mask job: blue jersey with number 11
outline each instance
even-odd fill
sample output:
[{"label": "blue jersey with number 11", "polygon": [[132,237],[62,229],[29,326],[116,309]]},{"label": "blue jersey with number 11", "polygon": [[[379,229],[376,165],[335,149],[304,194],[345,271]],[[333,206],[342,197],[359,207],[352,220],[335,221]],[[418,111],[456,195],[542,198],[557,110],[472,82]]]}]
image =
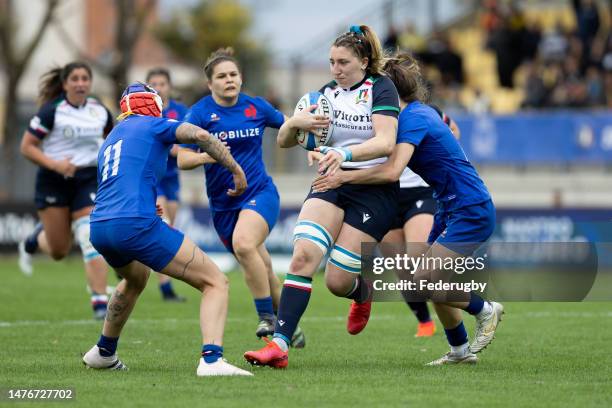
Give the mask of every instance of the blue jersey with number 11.
[{"label": "blue jersey with number 11", "polygon": [[118,124],[108,136],[98,153],[98,187],[94,209],[91,215],[91,222],[113,219],[138,217],[147,218],[156,217],[156,185],[166,171],[166,165],[169,151],[176,142],[176,129],[181,123],[174,120],[140,115],[131,115]]}]

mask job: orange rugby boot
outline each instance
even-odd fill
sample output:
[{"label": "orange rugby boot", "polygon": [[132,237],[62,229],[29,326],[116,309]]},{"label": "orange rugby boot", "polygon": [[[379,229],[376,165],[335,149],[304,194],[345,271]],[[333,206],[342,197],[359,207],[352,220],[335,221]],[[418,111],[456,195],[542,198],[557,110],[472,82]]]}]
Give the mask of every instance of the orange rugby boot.
[{"label": "orange rugby boot", "polygon": [[244,357],[250,364],[260,366],[269,366],[275,368],[286,368],[288,364],[288,352],[283,351],[275,342],[264,337],[261,338],[267,343],[261,350],[253,351],[248,351],[244,353]]}]

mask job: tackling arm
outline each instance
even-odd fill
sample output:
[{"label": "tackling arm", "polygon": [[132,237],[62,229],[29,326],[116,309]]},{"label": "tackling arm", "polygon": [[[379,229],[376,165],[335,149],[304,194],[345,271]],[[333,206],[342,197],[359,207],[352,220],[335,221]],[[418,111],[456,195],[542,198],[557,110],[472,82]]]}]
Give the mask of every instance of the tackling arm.
[{"label": "tackling arm", "polygon": [[208,132],[194,125],[184,122],[176,129],[176,138],[180,143],[187,144],[196,144],[206,153],[219,164],[227,168],[234,176],[235,190],[230,190],[229,195],[238,195],[245,191],[247,186],[245,174],[240,166],[234,159],[227,148],[223,143],[215,138]]}]

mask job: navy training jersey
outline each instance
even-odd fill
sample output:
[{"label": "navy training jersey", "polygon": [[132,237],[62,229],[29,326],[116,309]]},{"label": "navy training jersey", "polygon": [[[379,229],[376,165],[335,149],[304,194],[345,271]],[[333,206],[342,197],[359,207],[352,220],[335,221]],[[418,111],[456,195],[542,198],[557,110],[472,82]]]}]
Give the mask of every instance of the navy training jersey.
[{"label": "navy training jersey", "polygon": [[[193,105],[186,117],[185,121],[205,129],[218,139],[229,144],[231,154],[244,170],[248,185],[247,190],[241,196],[233,197],[227,195],[227,189],[233,186],[233,177],[230,171],[218,164],[208,164],[204,166],[206,178],[206,187],[211,209],[215,211],[235,210],[240,208],[258,191],[267,183],[272,181],[265,168],[262,153],[262,144],[265,127],[280,128],[284,121],[284,115],[262,97],[253,97],[240,93],[236,105],[229,107],[219,106],[210,95],[203,98]],[[192,148],[198,148],[194,146],[185,146]]]},{"label": "navy training jersey", "polygon": [[415,150],[407,166],[423,178],[434,190],[434,197],[443,205],[446,211],[484,202],[491,198],[489,192],[473,166],[467,158],[463,150],[449,128],[434,109],[419,102],[412,102],[400,114],[399,118],[397,143],[409,143],[415,145]]},{"label": "navy training jersey", "polygon": [[106,139],[98,154],[98,186],[94,209],[91,215],[91,222],[120,218],[137,217],[147,218],[156,217],[156,186],[159,180],[165,173],[168,154],[176,140],[176,129],[182,122],[169,119],[137,115],[130,115],[116,126]]},{"label": "navy training jersey", "polygon": [[[178,120],[179,122],[183,120],[188,111],[188,107],[183,104],[172,99],[169,99],[168,107],[164,109],[162,114],[164,118]],[[169,155],[168,159],[166,172],[165,177],[175,177],[178,173],[177,156]]]}]

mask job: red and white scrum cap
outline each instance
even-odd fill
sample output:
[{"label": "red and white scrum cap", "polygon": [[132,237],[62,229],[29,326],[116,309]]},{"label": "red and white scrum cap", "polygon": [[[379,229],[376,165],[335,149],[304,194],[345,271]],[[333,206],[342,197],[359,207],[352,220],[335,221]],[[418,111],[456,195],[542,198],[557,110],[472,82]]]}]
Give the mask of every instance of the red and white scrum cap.
[{"label": "red and white scrum cap", "polygon": [[128,86],[123,93],[120,102],[120,107],[123,114],[135,114],[158,117],[162,116],[163,103],[161,98],[153,88],[143,83],[135,83]]}]

